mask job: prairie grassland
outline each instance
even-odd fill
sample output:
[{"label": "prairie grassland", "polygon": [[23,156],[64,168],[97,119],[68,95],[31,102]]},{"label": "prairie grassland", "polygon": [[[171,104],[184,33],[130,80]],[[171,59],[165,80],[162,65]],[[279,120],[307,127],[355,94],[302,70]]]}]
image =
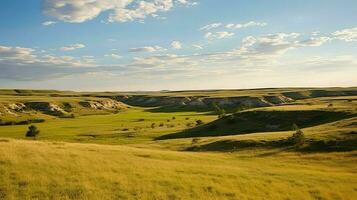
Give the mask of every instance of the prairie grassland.
[{"label": "prairie grassland", "polygon": [[196,153],[146,149],[124,146],[120,146],[30,141],[7,139],[1,139],[0,152],[0,199],[7,199],[348,199],[357,199],[357,161],[356,152],[340,153],[325,153],[303,154],[289,152],[261,151],[246,151],[238,153]]},{"label": "prairie grassland", "polygon": [[[218,118],[214,115],[207,113],[188,112],[166,113],[154,113],[141,108],[132,108],[120,112],[116,114],[99,115],[81,116],[71,119],[56,118],[54,117],[46,119],[45,123],[36,124],[39,128],[41,132],[39,139],[46,140],[54,140],[72,142],[86,142],[112,144],[119,144],[136,143],[151,140],[157,136],[178,131],[195,126],[196,120],[200,119],[207,123]],[[25,133],[29,125],[19,125],[17,126],[0,126],[0,137],[25,138]]]},{"label": "prairie grassland", "polygon": [[[343,97],[327,97],[299,100],[287,105],[248,109],[217,120],[217,116],[209,112],[178,111],[174,112],[154,111],[150,108],[131,107],[112,114],[79,115],[74,118],[60,118],[39,112],[33,113],[32,117],[46,119],[44,123],[35,124],[41,132],[37,140],[25,139],[25,135],[28,125],[0,126],[0,199],[145,199],[295,199],[357,199],[357,112],[356,95]],[[302,147],[282,146],[269,146],[270,142],[283,141],[293,134],[290,125],[296,121],[300,123],[306,142]],[[179,134],[187,129],[199,129],[203,129],[188,138],[164,140],[158,140],[159,137],[175,133]],[[83,97],[60,97],[32,96],[24,98],[54,101],[81,101]],[[228,135],[211,137],[204,128],[216,123],[218,128],[214,132],[225,130]],[[260,132],[247,132],[243,135],[239,129],[254,130],[259,124]],[[196,126],[197,120],[202,120],[206,125]],[[278,130],[272,130],[276,124],[284,127]],[[12,101],[10,95],[1,101]],[[17,101],[23,98],[19,97],[12,100]],[[223,95],[224,90],[216,95]],[[237,118],[230,122],[232,116]],[[272,92],[279,90],[265,90]]]}]

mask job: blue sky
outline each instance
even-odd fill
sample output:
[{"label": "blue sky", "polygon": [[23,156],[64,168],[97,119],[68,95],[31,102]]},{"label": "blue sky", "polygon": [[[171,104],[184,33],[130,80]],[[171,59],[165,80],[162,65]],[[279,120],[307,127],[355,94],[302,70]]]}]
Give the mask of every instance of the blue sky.
[{"label": "blue sky", "polygon": [[316,0],[312,1],[260,0],[245,1],[241,0],[228,1],[210,0],[29,0],[1,0],[0,8],[0,88],[64,89],[88,91],[99,90],[165,90],[235,88],[319,86],[357,86],[357,2],[353,0]]}]

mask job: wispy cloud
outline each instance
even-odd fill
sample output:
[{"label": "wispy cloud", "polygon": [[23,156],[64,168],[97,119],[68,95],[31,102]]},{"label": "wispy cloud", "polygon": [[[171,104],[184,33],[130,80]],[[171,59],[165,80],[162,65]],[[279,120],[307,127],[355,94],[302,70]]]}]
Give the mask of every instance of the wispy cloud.
[{"label": "wispy cloud", "polygon": [[44,26],[48,26],[56,24],[58,22],[52,21],[46,21],[41,24]]},{"label": "wispy cloud", "polygon": [[199,50],[203,49],[203,46],[202,45],[194,44],[191,46],[194,47],[194,48]]},{"label": "wispy cloud", "polygon": [[105,57],[109,57],[115,59],[120,59],[123,57],[117,54],[111,53],[113,54],[106,54]]},{"label": "wispy cloud", "polygon": [[145,46],[143,47],[137,47],[129,49],[129,52],[135,53],[146,52],[155,52],[160,51],[164,51],[168,50],[160,46]]},{"label": "wispy cloud", "polygon": [[181,42],[177,41],[173,41],[171,44],[171,48],[176,49],[181,49],[182,47],[182,46]]},{"label": "wispy cloud", "polygon": [[220,22],[218,22],[206,25],[200,28],[199,30],[204,31],[208,31],[212,29],[222,28],[231,29],[238,29],[252,27],[263,27],[268,25],[268,24],[264,22],[248,21],[250,22],[242,23],[236,23],[238,24],[232,23],[227,23],[227,24]]},{"label": "wispy cloud", "polygon": [[158,16],[157,13],[170,11],[175,5],[183,5],[187,6],[191,5],[195,5],[195,3],[191,1],[187,0],[164,0],[146,1],[124,0],[77,0],[73,1],[65,0],[44,0],[43,12],[47,15],[58,19],[65,22],[76,23],[81,23],[96,18],[100,14],[107,11],[110,13],[107,20],[109,22],[124,22],[138,20],[142,20],[149,16]]},{"label": "wispy cloud", "polygon": [[356,42],[357,40],[357,27],[353,28],[347,29],[345,29],[332,33],[332,36],[336,39],[342,40],[348,42]]},{"label": "wispy cloud", "polygon": [[217,28],[222,26],[222,23],[211,23],[213,24],[209,24],[204,26],[199,29],[199,30],[203,30],[206,31],[212,29]]},{"label": "wispy cloud", "polygon": [[258,27],[262,27],[267,26],[267,23],[263,22],[261,22],[249,21],[249,22],[241,24],[240,23],[236,24],[232,23],[228,24],[225,25],[226,28],[231,29],[238,29],[250,27],[254,27],[254,26]]},{"label": "wispy cloud", "polygon": [[222,32],[207,32],[204,37],[209,40],[222,39],[228,38],[231,37],[235,35],[236,34],[232,32],[228,32],[224,31]]},{"label": "wispy cloud", "polygon": [[60,48],[61,51],[70,51],[83,48],[86,46],[83,44],[71,44]]},{"label": "wispy cloud", "polygon": [[[318,68],[322,71],[328,71],[337,70],[342,68],[352,70],[357,67],[357,57],[352,55],[348,56],[337,56],[332,58],[311,56],[302,57],[296,61],[288,60],[284,59],[287,52],[294,51],[304,48],[317,48],[328,42],[339,40],[334,33],[321,36],[315,34],[307,35],[303,35],[299,33],[278,33],[255,36],[246,36],[235,48],[224,51],[208,53],[200,53],[177,55],[179,54],[162,54],[166,49],[159,46],[151,46],[135,48],[131,49],[131,52],[154,52],[157,54],[136,57],[119,65],[106,65],[98,64],[95,57],[78,57],[47,55],[42,55],[40,50],[30,48],[18,47],[0,46],[0,67],[1,73],[0,78],[27,79],[46,78],[50,78],[76,74],[109,72],[111,73],[120,74],[120,76],[146,74],[154,75],[160,74],[164,74],[168,76],[189,76],[194,77],[203,72],[207,74],[231,74],[235,72],[242,74],[264,72],[279,69],[287,69],[293,66],[305,70],[313,70]],[[108,54],[104,56],[115,59],[120,58],[119,54]],[[202,47],[196,44],[194,48],[201,49]]]}]

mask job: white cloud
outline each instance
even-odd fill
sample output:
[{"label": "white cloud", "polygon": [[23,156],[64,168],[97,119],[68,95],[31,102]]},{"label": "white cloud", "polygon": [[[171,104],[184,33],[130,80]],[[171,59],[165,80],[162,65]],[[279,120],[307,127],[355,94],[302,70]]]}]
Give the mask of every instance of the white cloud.
[{"label": "white cloud", "polygon": [[331,38],[329,37],[312,37],[310,38],[299,42],[300,45],[305,46],[320,46],[325,43],[331,40]]},{"label": "white cloud", "polygon": [[192,1],[184,0],[142,0],[140,1],[132,0],[66,0],[45,0],[44,2],[43,11],[46,15],[54,17],[62,21],[73,23],[81,23],[96,18],[100,14],[104,12],[109,11],[108,22],[124,22],[136,20],[140,20],[144,19],[148,16],[155,15],[160,12],[166,12],[172,9],[175,4],[182,5],[193,5]]},{"label": "white cloud", "polygon": [[242,24],[236,24],[230,23],[232,24],[227,24],[225,27],[229,29],[237,29],[251,27],[255,26],[262,27],[267,26],[267,23],[263,22],[261,22],[249,21],[249,22]]},{"label": "white cloud", "polygon": [[171,48],[176,49],[181,49],[182,47],[182,46],[181,42],[177,41],[173,41],[171,44]]},{"label": "white cloud", "polygon": [[162,47],[158,46],[144,46],[146,47],[141,47],[133,48],[129,49],[129,52],[134,52],[132,53],[141,52],[153,52],[162,51],[166,51],[166,49]]},{"label": "white cloud", "polygon": [[222,27],[229,29],[237,29],[251,27],[255,26],[259,27],[263,27],[268,25],[266,24],[268,23],[262,22],[249,21],[249,22],[241,24],[233,24],[235,23],[224,24],[220,22],[209,24],[202,27],[198,30],[207,31],[213,29],[219,28]]},{"label": "white cloud", "polygon": [[56,24],[58,22],[52,21],[46,21],[41,24],[44,26],[48,26]]},{"label": "white cloud", "polygon": [[206,31],[214,28],[218,28],[218,27],[222,26],[222,23],[211,23],[213,24],[209,24],[204,26],[199,29],[201,30],[205,30]]},{"label": "white cloud", "polygon": [[31,48],[15,47],[0,46],[0,65],[15,66],[45,66],[43,65],[50,66],[89,66],[94,62],[93,58],[84,57],[82,58],[77,58],[69,56],[60,56],[49,55],[47,54],[42,56],[41,51],[37,52],[36,50]]},{"label": "white cloud", "polygon": [[334,36],[334,38],[340,40],[348,42],[353,42],[357,41],[357,27],[354,28],[346,29],[345,29],[332,33],[332,36]]},{"label": "white cloud", "polygon": [[35,49],[29,48],[18,47],[14,47],[0,46],[0,61],[1,63],[5,62],[24,63],[31,63],[35,62],[36,56],[32,53],[35,52]]},{"label": "white cloud", "polygon": [[192,47],[196,48],[194,49],[200,49],[198,50],[203,49],[203,46],[201,45],[193,44]]},{"label": "white cloud", "polygon": [[275,34],[271,34],[259,37],[248,36],[242,40],[242,45],[239,49],[234,51],[234,53],[244,57],[248,57],[256,59],[264,59],[268,57],[275,57],[279,56],[283,54],[290,49],[295,49],[298,45],[298,40],[296,39],[301,34],[295,33],[279,33]]},{"label": "white cloud", "polygon": [[70,51],[82,48],[86,47],[85,46],[84,44],[71,44],[60,48],[61,51]]},{"label": "white cloud", "polygon": [[176,0],[176,2],[183,4],[181,5],[191,6],[198,5],[198,2],[186,0]]},{"label": "white cloud", "polygon": [[120,59],[123,57],[117,54],[112,54],[114,53],[111,54],[106,54],[105,57],[109,57],[115,59]]},{"label": "white cloud", "polygon": [[217,32],[211,33],[213,32],[208,32],[205,34],[205,38],[209,40],[222,39],[228,38],[233,36],[235,34],[232,32],[227,32],[223,31],[225,32]]}]

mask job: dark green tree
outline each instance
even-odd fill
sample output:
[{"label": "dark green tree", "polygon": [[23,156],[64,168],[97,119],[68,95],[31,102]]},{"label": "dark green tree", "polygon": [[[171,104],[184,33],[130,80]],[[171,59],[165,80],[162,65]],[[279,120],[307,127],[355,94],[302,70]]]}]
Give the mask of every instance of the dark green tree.
[{"label": "dark green tree", "polygon": [[303,131],[295,124],[293,124],[293,130],[295,131],[292,136],[290,136],[288,140],[293,144],[297,146],[302,146],[305,142],[305,137]]},{"label": "dark green tree", "polygon": [[40,131],[38,129],[35,125],[32,125],[28,127],[28,131],[26,133],[26,137],[31,137],[35,138],[39,135]]}]

